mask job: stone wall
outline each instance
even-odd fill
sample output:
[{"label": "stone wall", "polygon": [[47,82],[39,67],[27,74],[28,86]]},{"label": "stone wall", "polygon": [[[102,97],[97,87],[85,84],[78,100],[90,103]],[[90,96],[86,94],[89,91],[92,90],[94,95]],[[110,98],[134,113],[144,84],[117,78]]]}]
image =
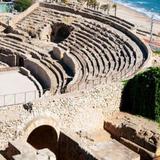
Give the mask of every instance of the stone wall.
[{"label": "stone wall", "polygon": [[12,67],[15,66],[16,62],[16,56],[14,55],[9,54],[9,55],[1,53],[0,54],[0,61],[4,62],[5,63],[6,63]]},{"label": "stone wall", "polygon": [[48,75],[45,71],[40,65],[41,65],[39,62],[39,64],[32,60],[26,59],[24,62],[24,67],[27,68],[40,83],[43,88],[45,89],[49,89],[51,86],[51,81]]},{"label": "stone wall", "polygon": [[23,67],[20,67],[20,72],[24,75],[28,77],[35,85],[37,88],[39,92],[39,95],[36,95],[36,98],[38,98],[42,96],[43,94],[43,89],[39,82],[31,75],[30,71]]},{"label": "stone wall", "polygon": [[15,139],[24,135],[24,129],[28,123],[29,123],[34,119],[41,116],[46,117],[52,117],[59,123],[60,129],[68,130],[72,132],[76,132],[82,130],[89,130],[91,131],[99,128],[103,128],[103,121],[107,116],[111,116],[115,112],[119,110],[121,94],[122,85],[118,83],[112,83],[102,86],[98,86],[90,90],[86,90],[78,92],[59,95],[52,97],[45,97],[45,96],[34,102],[30,113],[24,109],[22,105],[17,106],[13,106],[1,108],[0,113],[1,120],[0,121],[0,149],[4,149],[7,145],[8,141],[11,141]]},{"label": "stone wall", "polygon": [[108,132],[116,139],[129,148],[141,155],[142,159],[149,160],[154,158],[155,157],[160,155],[159,153],[160,145],[160,136],[158,123],[156,123],[153,121],[129,114],[121,112],[122,113],[117,113],[109,119],[104,123],[104,129]]},{"label": "stone wall", "polygon": [[76,70],[75,66],[75,62],[74,61],[69,54],[65,53],[63,56],[63,63],[67,65],[68,65],[68,66],[72,71],[74,75],[75,73],[75,68]]},{"label": "stone wall", "polygon": [[23,12],[17,15],[11,20],[9,21],[9,25],[13,27],[14,28],[16,23],[17,23],[27,16],[28,15],[37,8],[39,7],[39,3],[37,3],[39,2],[35,3],[30,7]]},{"label": "stone wall", "polygon": [[61,61],[72,70],[72,71],[74,75],[77,68],[76,66],[76,62],[75,58],[73,58],[72,54],[66,52],[61,49],[57,48],[59,47],[54,47],[53,49],[53,53],[51,53],[51,57],[52,55],[53,57],[54,58]]},{"label": "stone wall", "polygon": [[60,146],[59,149],[59,159],[68,160],[98,160],[89,153],[82,148],[81,147],[78,143],[79,142],[77,142],[70,137],[62,133],[60,133],[59,146]]}]

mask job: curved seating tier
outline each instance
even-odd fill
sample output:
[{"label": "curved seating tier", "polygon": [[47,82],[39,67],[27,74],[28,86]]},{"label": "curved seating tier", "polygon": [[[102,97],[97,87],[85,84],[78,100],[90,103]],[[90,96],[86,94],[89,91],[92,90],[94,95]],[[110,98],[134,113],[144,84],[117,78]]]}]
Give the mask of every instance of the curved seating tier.
[{"label": "curved seating tier", "polygon": [[[44,90],[52,90],[53,92],[60,93],[64,90],[63,89],[65,86],[68,76],[63,68],[58,61],[55,60],[50,57],[50,54],[49,54],[43,50],[35,46],[30,45],[30,44],[19,41],[8,37],[9,36],[1,36],[0,39],[0,51],[4,53],[5,54],[12,54],[10,53],[20,56],[26,56],[28,60],[29,59],[34,60],[35,64],[36,63],[43,68],[46,68],[44,69],[48,76],[50,77],[51,85],[42,85]],[[41,84],[43,80],[44,79],[41,79]],[[39,76],[38,79],[40,79],[41,78]],[[42,67],[43,66],[45,67]]]},{"label": "curved seating tier", "polygon": [[[30,54],[32,58],[36,59],[55,75],[58,84],[57,87],[57,92],[61,93],[63,89],[69,91],[82,86],[91,82],[96,83],[97,81],[120,80],[125,79],[139,70],[147,60],[149,56],[149,52],[139,38],[134,35],[130,29],[133,29],[134,25],[122,19],[112,16],[108,16],[96,11],[86,8],[78,11],[68,7],[56,5],[41,3],[40,6],[16,24],[15,33],[18,33],[20,37],[14,38],[14,34],[3,35],[0,39],[0,45],[11,50],[15,53],[20,53],[26,55]],[[68,77],[67,72],[60,61],[52,58],[49,53],[38,47],[32,45],[27,42],[21,42],[23,36],[29,40],[27,41],[32,41],[32,38],[40,39],[40,35],[48,24],[52,26],[57,23],[66,23],[74,28],[66,39],[56,45],[60,48],[60,49],[69,54],[72,58],[73,63],[75,63],[77,67],[74,71],[74,77],[68,84]],[[66,21],[67,17],[69,22]]]}]

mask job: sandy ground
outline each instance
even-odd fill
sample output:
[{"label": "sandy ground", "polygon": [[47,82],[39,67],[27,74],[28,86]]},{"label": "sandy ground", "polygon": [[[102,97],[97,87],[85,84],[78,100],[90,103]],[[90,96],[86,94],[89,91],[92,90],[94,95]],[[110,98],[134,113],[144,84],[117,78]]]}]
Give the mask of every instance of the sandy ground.
[{"label": "sandy ground", "polygon": [[[125,6],[118,4],[117,9],[117,16],[130,22],[134,24],[140,29],[148,31],[150,31],[151,25],[151,18],[142,13],[138,12],[135,10]],[[153,27],[154,34],[155,33],[159,33],[160,35],[160,21],[156,20],[154,20]],[[114,15],[114,9],[111,9],[110,13]]]},{"label": "sandy ground", "polygon": [[[132,23],[135,24],[136,28],[141,30],[146,31],[150,33],[151,27],[151,17],[149,17],[145,14],[137,11],[133,9],[123,5],[119,4],[117,4],[117,17],[119,17]],[[152,37],[152,45],[156,46],[156,47],[160,48],[160,20],[154,20],[153,23],[153,33],[157,35],[159,35],[159,37],[155,36]],[[147,42],[151,41],[150,40],[150,35],[149,34],[142,36],[143,35],[138,35]],[[112,0],[96,0],[102,4],[105,4],[109,2],[110,4],[114,4],[112,2]],[[111,8],[110,11],[110,15],[115,15],[115,11],[114,8]]]},{"label": "sandy ground", "polygon": [[[121,17],[120,18],[132,23],[136,26],[136,28],[141,30],[146,31],[150,33],[151,29],[151,17],[149,17],[143,13],[137,11],[133,9],[123,5],[119,4],[117,4],[117,17]],[[160,48],[160,24],[160,20],[154,20],[153,23],[153,33],[159,36],[152,36],[152,46],[157,47],[155,48]],[[148,43],[150,40],[150,34],[144,35],[138,34],[139,38],[140,37]],[[111,14],[109,15],[115,15],[115,9],[113,8],[111,8],[109,13]],[[106,0],[97,0],[101,3],[106,4]],[[110,4],[112,4],[111,2]]]},{"label": "sandy ground", "polygon": [[3,106],[5,102],[5,105],[12,104],[16,103],[27,102],[31,100],[35,99],[35,96],[37,89],[33,82],[27,77],[23,75],[16,71],[11,71],[7,72],[1,72],[0,75],[0,106]]}]

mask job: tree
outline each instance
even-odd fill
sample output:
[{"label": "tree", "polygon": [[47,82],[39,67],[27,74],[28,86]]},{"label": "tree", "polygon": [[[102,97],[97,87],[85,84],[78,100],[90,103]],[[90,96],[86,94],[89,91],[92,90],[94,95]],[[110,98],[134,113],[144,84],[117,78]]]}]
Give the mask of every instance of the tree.
[{"label": "tree", "polygon": [[110,4],[103,4],[105,5],[101,5],[100,9],[102,9],[105,13],[107,10],[107,15],[109,15],[110,8]]},{"label": "tree", "polygon": [[121,107],[120,106],[121,111],[123,111],[131,113],[136,115],[140,115],[150,119],[155,120],[158,122],[160,122],[160,68],[156,67],[157,68],[150,68],[144,72],[142,73],[140,73],[131,79],[127,81],[124,87],[122,94]]},{"label": "tree", "polygon": [[67,2],[68,4],[68,0],[61,0],[61,2],[66,4]]},{"label": "tree", "polygon": [[87,0],[87,6],[90,6],[94,8],[95,9],[97,2],[96,0]]},{"label": "tree", "polygon": [[113,9],[114,7],[115,13],[115,18],[117,15],[117,4],[115,2],[112,6]]},{"label": "tree", "polygon": [[25,10],[32,5],[32,0],[16,0],[15,2],[15,6],[14,7],[17,11],[21,12]]}]

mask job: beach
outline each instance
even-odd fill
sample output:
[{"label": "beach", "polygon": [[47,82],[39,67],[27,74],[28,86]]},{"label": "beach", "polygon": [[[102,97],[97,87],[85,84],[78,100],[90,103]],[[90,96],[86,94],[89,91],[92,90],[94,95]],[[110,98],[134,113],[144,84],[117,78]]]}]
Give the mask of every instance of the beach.
[{"label": "beach", "polygon": [[[150,32],[151,24],[151,18],[144,14],[126,6],[119,4],[117,4],[117,16],[132,23],[136,25],[137,28],[142,30]],[[154,20],[153,27],[153,32],[156,34],[160,33],[160,20],[158,21],[159,20]],[[111,9],[110,12],[110,14],[114,15],[114,9]]]},{"label": "beach", "polygon": [[[117,17],[118,17],[134,24],[136,28],[136,29],[141,30],[145,32],[148,32],[148,34],[137,34],[137,36],[138,36],[146,42],[148,43],[150,41],[151,23],[151,18],[145,14],[141,12],[139,12],[127,6],[120,4],[117,3]],[[153,34],[151,44],[156,48],[160,48],[160,20],[154,20],[153,22],[153,26],[152,31],[153,29]],[[109,15],[115,15],[115,11],[114,8],[111,8],[109,13],[111,14]],[[107,3],[102,0],[100,0],[103,4]]]}]

